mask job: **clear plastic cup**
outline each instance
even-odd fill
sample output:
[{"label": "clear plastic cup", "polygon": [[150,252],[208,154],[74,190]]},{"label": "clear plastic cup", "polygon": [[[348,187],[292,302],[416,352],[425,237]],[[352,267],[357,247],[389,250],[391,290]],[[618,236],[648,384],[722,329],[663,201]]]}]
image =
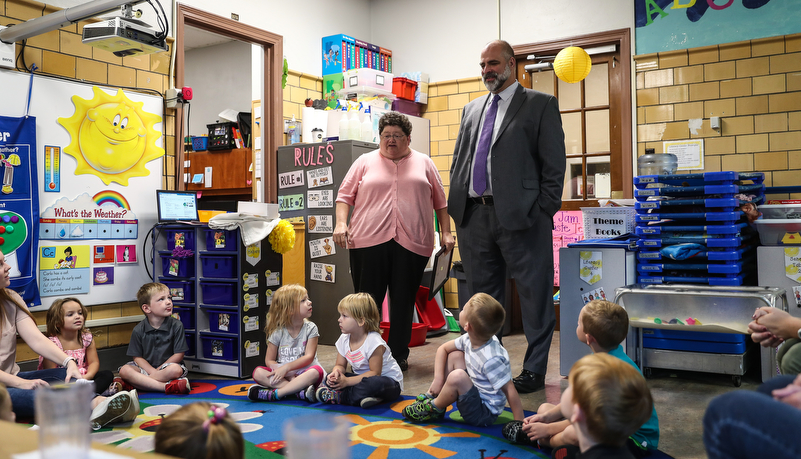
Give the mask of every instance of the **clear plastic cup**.
[{"label": "clear plastic cup", "polygon": [[331,415],[323,415],[317,414],[292,418],[286,421],[284,425],[284,437],[286,442],[288,459],[351,459],[349,432],[350,428],[348,422]]},{"label": "clear plastic cup", "polygon": [[42,387],[35,389],[35,419],[39,429],[39,447],[43,459],[84,459],[89,458],[91,402],[94,395],[94,389],[93,384],[78,384],[74,383]]}]

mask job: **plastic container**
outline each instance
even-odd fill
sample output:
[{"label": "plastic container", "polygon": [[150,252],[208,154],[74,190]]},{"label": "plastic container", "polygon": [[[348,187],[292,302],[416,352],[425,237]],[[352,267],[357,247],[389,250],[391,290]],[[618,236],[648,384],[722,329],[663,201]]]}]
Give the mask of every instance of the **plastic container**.
[{"label": "plastic container", "polygon": [[204,136],[191,136],[192,144],[192,151],[206,151],[208,146],[208,137]]},{"label": "plastic container", "polygon": [[190,330],[195,329],[196,325],[196,320],[195,313],[196,311],[194,307],[182,307],[175,306],[173,309],[173,316],[177,316],[176,318],[181,321],[185,329]]},{"label": "plastic container", "polygon": [[237,348],[235,345],[237,338],[231,338],[219,336],[201,335],[202,346],[203,350],[203,358],[232,361],[237,360]]},{"label": "plastic container", "polygon": [[227,250],[231,251],[236,250],[236,232],[218,229],[205,229],[206,241],[206,251],[223,251]]},{"label": "plastic container", "polygon": [[760,238],[762,245],[770,246],[785,245],[797,246],[801,245],[801,219],[759,219],[754,222]]},{"label": "plastic container", "polygon": [[209,278],[222,278],[227,279],[236,277],[236,255],[201,255],[202,276]]},{"label": "plastic container", "polygon": [[169,289],[173,302],[178,303],[182,302],[189,303],[194,303],[194,292],[195,290],[193,282],[185,281],[177,281],[161,279],[161,282],[166,285]]},{"label": "plastic container", "polygon": [[408,115],[420,117],[422,113],[422,104],[420,104],[410,100],[401,99],[397,99],[392,102],[392,110]]},{"label": "plastic container", "polygon": [[661,154],[656,154],[653,148],[647,148],[644,155],[638,157],[638,176],[653,175],[666,175],[675,174],[678,167],[678,160],[676,155],[663,153]]},{"label": "plastic container", "polygon": [[358,111],[353,110],[351,114],[350,118],[348,122],[348,138],[352,140],[359,140],[361,135],[361,123],[359,120],[359,116]]},{"label": "plastic container", "polygon": [[195,262],[194,257],[183,258],[165,257],[161,258],[163,272],[163,276],[168,277],[190,278],[195,276]]},{"label": "plastic container", "polygon": [[349,140],[349,129],[348,114],[346,108],[343,107],[338,125],[339,131],[339,140]]},{"label": "plastic container", "polygon": [[[419,346],[425,344],[427,331],[428,331],[428,325],[421,323],[413,323],[412,325],[411,338],[409,343],[409,347]],[[382,338],[386,342],[389,338],[390,322],[380,322],[380,326],[382,333]]]},{"label": "plastic container", "polygon": [[231,333],[236,334],[239,332],[239,312],[235,310],[207,309],[203,309],[209,313],[209,327],[210,331],[215,332]]},{"label": "plastic container", "polygon": [[237,284],[234,282],[212,282],[200,281],[199,283],[201,288],[202,296],[202,303],[206,304],[230,306],[237,306],[236,289]]},{"label": "plastic container", "polygon": [[371,115],[368,113],[366,113],[363,120],[361,124],[361,140],[367,142],[374,142],[372,127]]},{"label": "plastic container", "polygon": [[403,77],[395,77],[393,80],[393,88],[392,92],[398,97],[406,100],[414,101],[417,86],[417,82]]},{"label": "plastic container", "polygon": [[167,246],[168,250],[173,250],[178,245],[190,250],[195,250],[195,233],[193,229],[167,229],[165,230],[167,241]]},{"label": "plastic container", "polygon": [[185,356],[196,356],[196,344],[195,333],[185,333],[186,342],[189,348],[185,353]]},{"label": "plastic container", "polygon": [[347,89],[362,86],[366,86],[392,92],[393,74],[369,68],[360,68],[358,69],[352,69],[344,72],[344,83],[343,88]]}]

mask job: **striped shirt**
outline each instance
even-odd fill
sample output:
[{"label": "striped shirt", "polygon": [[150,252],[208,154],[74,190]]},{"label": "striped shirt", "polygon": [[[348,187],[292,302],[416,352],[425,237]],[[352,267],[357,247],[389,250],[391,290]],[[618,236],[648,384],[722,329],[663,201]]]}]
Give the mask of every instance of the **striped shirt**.
[{"label": "striped shirt", "polygon": [[464,353],[467,372],[478,391],[483,402],[493,414],[497,415],[501,413],[506,404],[506,398],[501,389],[511,378],[511,366],[507,352],[495,336],[485,344],[477,348],[472,348],[468,333],[454,340],[456,348]]}]

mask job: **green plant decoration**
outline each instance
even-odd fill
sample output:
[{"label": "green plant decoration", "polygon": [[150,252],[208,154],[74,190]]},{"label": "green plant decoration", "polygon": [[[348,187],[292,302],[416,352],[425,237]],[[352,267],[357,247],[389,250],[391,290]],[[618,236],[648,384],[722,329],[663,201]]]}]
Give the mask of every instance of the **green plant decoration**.
[{"label": "green plant decoration", "polygon": [[288,74],[288,64],[286,58],[284,58],[283,61],[283,65],[282,84],[282,88],[283,90],[286,86]]}]

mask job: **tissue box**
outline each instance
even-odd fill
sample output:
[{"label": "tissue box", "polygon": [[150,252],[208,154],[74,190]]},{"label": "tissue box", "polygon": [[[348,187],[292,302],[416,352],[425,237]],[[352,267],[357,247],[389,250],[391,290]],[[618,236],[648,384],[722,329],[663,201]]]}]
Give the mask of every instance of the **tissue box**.
[{"label": "tissue box", "polygon": [[237,207],[237,212],[251,214],[269,219],[274,219],[279,218],[279,204],[239,201]]}]

